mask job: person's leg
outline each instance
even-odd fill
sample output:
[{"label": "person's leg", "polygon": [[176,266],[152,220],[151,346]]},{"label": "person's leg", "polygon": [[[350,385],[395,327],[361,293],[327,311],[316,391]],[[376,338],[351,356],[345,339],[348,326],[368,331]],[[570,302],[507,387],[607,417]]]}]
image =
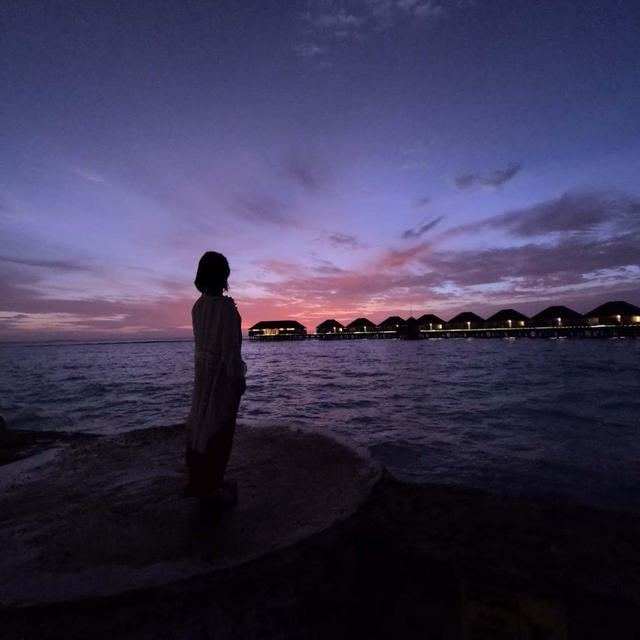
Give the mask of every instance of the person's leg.
[{"label": "person's leg", "polygon": [[203,487],[206,491],[199,495],[200,503],[200,518],[203,523],[212,521],[218,511],[235,505],[237,501],[237,488],[235,483],[224,483],[224,476],[231,452],[235,430],[235,419],[219,428],[208,444],[206,455],[206,478]]},{"label": "person's leg", "polygon": [[224,476],[231,453],[235,431],[235,419],[221,426],[209,442],[206,453],[208,466],[207,472],[208,478],[207,484],[212,490],[223,487]]},{"label": "person's leg", "polygon": [[209,470],[211,466],[210,459],[210,454],[198,452],[187,446],[185,458],[188,476],[187,485],[184,492],[186,497],[199,497],[207,494],[212,490],[209,486]]}]

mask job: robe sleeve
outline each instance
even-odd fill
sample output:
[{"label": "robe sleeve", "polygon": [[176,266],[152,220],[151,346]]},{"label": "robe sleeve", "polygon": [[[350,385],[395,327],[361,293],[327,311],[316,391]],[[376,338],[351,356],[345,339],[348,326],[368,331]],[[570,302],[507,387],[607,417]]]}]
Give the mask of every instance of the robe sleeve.
[{"label": "robe sleeve", "polygon": [[246,366],[241,357],[241,319],[234,302],[230,299],[225,305],[224,313],[222,318],[223,328],[222,355],[226,373],[229,380],[240,384],[244,383],[246,372]]}]

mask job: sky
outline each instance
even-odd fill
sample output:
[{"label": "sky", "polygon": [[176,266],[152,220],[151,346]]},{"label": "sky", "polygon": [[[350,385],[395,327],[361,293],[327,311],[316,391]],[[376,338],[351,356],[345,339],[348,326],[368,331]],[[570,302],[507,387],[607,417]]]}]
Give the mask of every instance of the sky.
[{"label": "sky", "polygon": [[191,335],[190,309],[198,294],[193,285],[198,258],[208,249],[225,253],[231,265],[230,288],[246,327],[260,320],[296,319],[311,329],[328,317],[347,323],[362,315],[377,323],[389,315],[435,313],[446,319],[467,309],[485,317],[506,306],[530,315],[551,304],[565,304],[583,313],[609,299],[640,303],[640,3],[629,0],[519,0],[185,1],[3,0],[0,15],[0,340],[181,337]]}]

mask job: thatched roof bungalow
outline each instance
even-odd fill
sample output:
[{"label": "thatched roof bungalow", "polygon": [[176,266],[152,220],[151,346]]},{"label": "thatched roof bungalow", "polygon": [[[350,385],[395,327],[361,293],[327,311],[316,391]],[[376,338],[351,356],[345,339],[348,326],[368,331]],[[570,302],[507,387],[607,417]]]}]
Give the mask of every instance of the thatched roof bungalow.
[{"label": "thatched roof bungalow", "polygon": [[603,304],[590,311],[584,315],[588,325],[621,325],[636,324],[640,323],[640,308],[624,301],[612,301]]},{"label": "thatched roof bungalow", "polygon": [[530,319],[529,324],[536,327],[552,327],[575,326],[581,326],[585,324],[585,319],[581,314],[565,306],[550,306],[536,314]]},{"label": "thatched roof bungalow", "polygon": [[370,333],[376,331],[376,325],[366,318],[360,317],[348,324],[345,329],[346,331],[351,333],[366,332]]},{"label": "thatched roof bungalow", "polygon": [[398,316],[389,316],[389,317],[377,325],[377,331],[392,331],[397,332],[404,328],[406,328],[407,324],[405,320]]},{"label": "thatched roof bungalow", "polygon": [[475,329],[483,327],[484,321],[481,317],[471,312],[463,312],[450,319],[446,326],[449,329]]},{"label": "thatched roof bungalow", "polygon": [[316,328],[316,333],[323,334],[337,333],[341,333],[345,329],[344,325],[343,325],[334,319],[327,319],[320,324]]},{"label": "thatched roof bungalow", "polygon": [[442,330],[446,324],[444,320],[433,314],[424,314],[417,319],[418,325],[421,330]]},{"label": "thatched roof bungalow", "polygon": [[523,314],[513,309],[502,309],[485,320],[484,326],[488,328],[511,328],[524,327],[529,320],[529,318]]},{"label": "thatched roof bungalow", "polygon": [[296,321],[290,320],[278,320],[274,321],[261,321],[250,327],[248,333],[250,337],[261,337],[268,336],[289,337],[306,335],[306,327]]}]

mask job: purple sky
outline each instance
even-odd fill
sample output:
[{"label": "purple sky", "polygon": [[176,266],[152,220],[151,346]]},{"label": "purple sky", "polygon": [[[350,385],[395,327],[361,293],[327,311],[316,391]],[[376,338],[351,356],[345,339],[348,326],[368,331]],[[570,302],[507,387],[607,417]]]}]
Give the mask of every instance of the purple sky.
[{"label": "purple sky", "polygon": [[628,1],[373,0],[296,2],[169,2],[4,0],[1,7],[0,248],[0,339],[189,335],[195,264],[206,249],[222,251],[232,264],[231,289],[246,326],[262,319],[298,319],[310,328],[331,316],[345,323],[363,314],[376,322],[390,315],[436,313],[447,319],[463,309],[486,315],[509,306],[531,315],[551,303],[566,304],[584,312],[606,300],[624,299],[640,305],[640,3]]}]

